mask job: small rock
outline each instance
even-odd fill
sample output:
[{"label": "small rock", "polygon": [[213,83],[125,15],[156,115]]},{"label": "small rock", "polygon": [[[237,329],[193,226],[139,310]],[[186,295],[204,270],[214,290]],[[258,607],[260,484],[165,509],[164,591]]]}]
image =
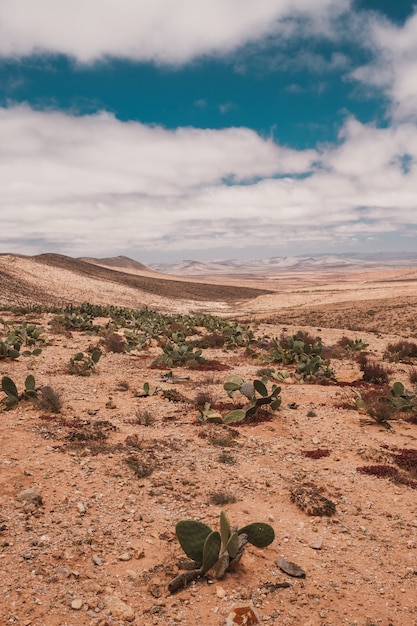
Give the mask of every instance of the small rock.
[{"label": "small rock", "polygon": [[68,568],[64,567],[58,567],[56,571],[59,574],[65,578],[69,578],[71,574],[70,570]]},{"label": "small rock", "polygon": [[305,578],[306,575],[303,569],[296,564],[291,562],[286,561],[282,556],[276,562],[279,568],[286,573],[292,577]]},{"label": "small rock", "polygon": [[259,617],[257,613],[252,606],[241,606],[239,607],[235,607],[227,617],[225,622],[225,626],[254,626],[260,623]]},{"label": "small rock", "polygon": [[216,586],[216,594],[217,598],[221,599],[225,597],[226,593],[226,591],[220,586]]},{"label": "small rock", "polygon": [[119,619],[123,621],[132,622],[135,620],[135,613],[132,608],[116,596],[110,595],[105,595],[103,598],[104,605],[110,612],[115,619]]},{"label": "small rock", "polygon": [[71,603],[71,608],[75,610],[79,610],[82,608],[83,604],[83,600],[80,598],[75,598]]},{"label": "small rock", "polygon": [[121,561],[127,561],[131,560],[131,556],[128,552],[120,554],[117,558]]},{"label": "small rock", "polygon": [[323,541],[322,537],[320,537],[310,543],[309,546],[313,549],[317,550],[321,550],[323,545]]},{"label": "small rock", "polygon": [[313,438],[312,436],[312,443],[316,445],[320,443],[320,441],[318,437],[314,436]]},{"label": "small rock", "polygon": [[95,555],[92,556],[92,561],[94,564],[94,565],[98,566],[102,565],[102,560],[99,556]]},{"label": "small rock", "polygon": [[24,502],[26,506],[27,505],[41,506],[43,501],[42,502],[41,490],[37,487],[32,488],[24,489],[17,494],[17,498],[20,502]]},{"label": "small rock", "polygon": [[83,515],[87,512],[87,510],[85,506],[82,502],[78,502],[77,504],[77,508],[80,514]]},{"label": "small rock", "polygon": [[136,571],[129,569],[130,570],[126,570],[126,576],[129,580],[133,581],[137,580],[138,576]]}]

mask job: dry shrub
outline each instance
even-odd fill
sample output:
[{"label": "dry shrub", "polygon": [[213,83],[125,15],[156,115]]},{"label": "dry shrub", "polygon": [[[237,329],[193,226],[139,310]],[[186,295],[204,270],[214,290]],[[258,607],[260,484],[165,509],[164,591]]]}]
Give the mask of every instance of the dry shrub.
[{"label": "dry shrub", "polygon": [[417,343],[406,341],[399,341],[397,342],[388,344],[387,348],[384,354],[384,358],[391,362],[408,361],[411,359],[417,359]]},{"label": "dry shrub", "polygon": [[216,491],[210,493],[209,500],[210,504],[219,506],[223,506],[227,504],[236,502],[236,497],[232,493],[224,491]]},{"label": "dry shrub", "polygon": [[123,338],[117,333],[110,332],[112,333],[107,334],[103,341],[104,345],[107,352],[120,353],[124,353],[126,350],[126,344]]},{"label": "dry shrub", "polygon": [[417,385],[417,368],[412,368],[409,372],[409,380],[411,384],[416,385]]},{"label": "dry shrub", "polygon": [[384,385],[388,383],[390,375],[394,372],[389,368],[375,361],[370,361],[365,353],[359,356],[358,361],[360,366],[360,370],[363,372],[363,376],[362,381],[369,382],[378,385]]},{"label": "dry shrub", "polygon": [[62,406],[62,399],[59,393],[50,386],[44,386],[39,389],[35,401],[35,405],[39,410],[52,412],[53,413],[60,413]]},{"label": "dry shrub", "polygon": [[225,343],[225,338],[221,333],[212,332],[214,333],[208,334],[197,340],[192,342],[195,347],[204,349],[211,348],[222,348]]}]

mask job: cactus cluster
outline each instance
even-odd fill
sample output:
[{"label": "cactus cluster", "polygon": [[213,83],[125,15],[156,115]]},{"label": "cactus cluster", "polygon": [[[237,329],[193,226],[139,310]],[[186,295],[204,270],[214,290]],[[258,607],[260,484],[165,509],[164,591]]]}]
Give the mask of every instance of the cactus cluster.
[{"label": "cactus cluster", "polygon": [[174,367],[183,365],[204,364],[206,360],[202,356],[202,349],[195,350],[194,346],[181,341],[180,343],[169,342],[162,348],[163,352],[153,361],[152,366],[159,366]]},{"label": "cactus cluster", "polygon": [[68,373],[83,376],[89,376],[95,371],[95,367],[99,360],[101,356],[100,350],[94,350],[91,354],[82,352],[80,352],[71,357],[68,366]]},{"label": "cactus cluster", "polygon": [[[39,327],[34,324],[30,324],[24,321],[22,324],[12,325],[3,321],[3,326],[6,333],[5,337],[0,340],[0,359],[16,359],[20,356],[37,356],[43,351],[39,346],[46,344],[46,337],[43,328]],[[27,346],[33,348],[32,350],[26,349],[21,352],[21,348]]]},{"label": "cactus cluster", "polygon": [[313,340],[305,335],[302,331],[298,331],[297,333],[291,336],[285,336],[273,338],[267,354],[263,356],[263,360],[268,363],[280,363],[283,365],[296,365],[295,377],[302,382],[313,382],[318,379],[326,378],[331,380],[335,380],[334,372],[330,365],[329,361],[322,358],[322,351],[323,347],[320,338]]},{"label": "cactus cluster", "polygon": [[268,392],[265,382],[262,380],[255,380],[251,383],[238,376],[233,375],[224,384],[224,388],[228,395],[232,398],[234,393],[238,391],[247,398],[248,401],[243,408],[230,411],[224,417],[218,412],[211,409],[211,405],[207,402],[203,407],[199,407],[200,417],[200,421],[205,421],[214,423],[227,424],[243,421],[254,416],[261,407],[269,406],[274,411],[279,410],[281,405],[281,387],[274,384],[270,392]]},{"label": "cactus cluster", "polygon": [[221,579],[227,571],[232,571],[241,559],[245,545],[249,543],[259,548],[264,548],[271,544],[275,537],[274,529],[268,524],[260,522],[252,523],[241,528],[231,527],[229,518],[223,510],[220,514],[220,532],[214,531],[208,526],[202,522],[193,520],[183,520],[178,522],[175,529],[178,540],[187,557],[193,562],[194,568],[179,575],[170,582],[168,588],[171,593],[183,588],[193,581],[203,577],[212,569],[214,578]]}]

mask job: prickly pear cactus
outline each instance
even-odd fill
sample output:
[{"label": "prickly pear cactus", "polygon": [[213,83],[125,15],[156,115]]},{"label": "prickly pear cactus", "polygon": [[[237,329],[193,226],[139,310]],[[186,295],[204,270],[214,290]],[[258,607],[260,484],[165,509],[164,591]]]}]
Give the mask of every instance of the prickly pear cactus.
[{"label": "prickly pear cactus", "polygon": [[194,561],[201,564],[203,561],[203,557],[204,545],[207,538],[212,532],[212,529],[202,522],[191,520],[183,520],[178,522],[175,529],[178,540],[182,548],[187,556]]}]

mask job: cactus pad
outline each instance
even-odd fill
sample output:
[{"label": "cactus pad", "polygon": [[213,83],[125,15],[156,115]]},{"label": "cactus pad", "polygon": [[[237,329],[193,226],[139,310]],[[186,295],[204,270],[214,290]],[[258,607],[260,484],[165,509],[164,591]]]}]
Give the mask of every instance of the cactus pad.
[{"label": "cactus pad", "polygon": [[249,542],[258,548],[262,548],[267,546],[273,542],[275,535],[273,528],[268,524],[260,522],[256,522],[248,525],[238,530],[239,535],[243,533],[247,536]]},{"label": "cactus pad", "polygon": [[202,576],[206,573],[214,566],[217,561],[219,557],[221,546],[221,537],[219,532],[213,530],[207,537],[204,544],[203,551],[203,556],[201,570]]},{"label": "cactus pad", "polygon": [[202,522],[191,520],[182,520],[176,524],[176,534],[179,542],[186,555],[191,559],[199,563],[203,563],[203,554],[204,544],[208,536],[212,533],[212,529]]}]

